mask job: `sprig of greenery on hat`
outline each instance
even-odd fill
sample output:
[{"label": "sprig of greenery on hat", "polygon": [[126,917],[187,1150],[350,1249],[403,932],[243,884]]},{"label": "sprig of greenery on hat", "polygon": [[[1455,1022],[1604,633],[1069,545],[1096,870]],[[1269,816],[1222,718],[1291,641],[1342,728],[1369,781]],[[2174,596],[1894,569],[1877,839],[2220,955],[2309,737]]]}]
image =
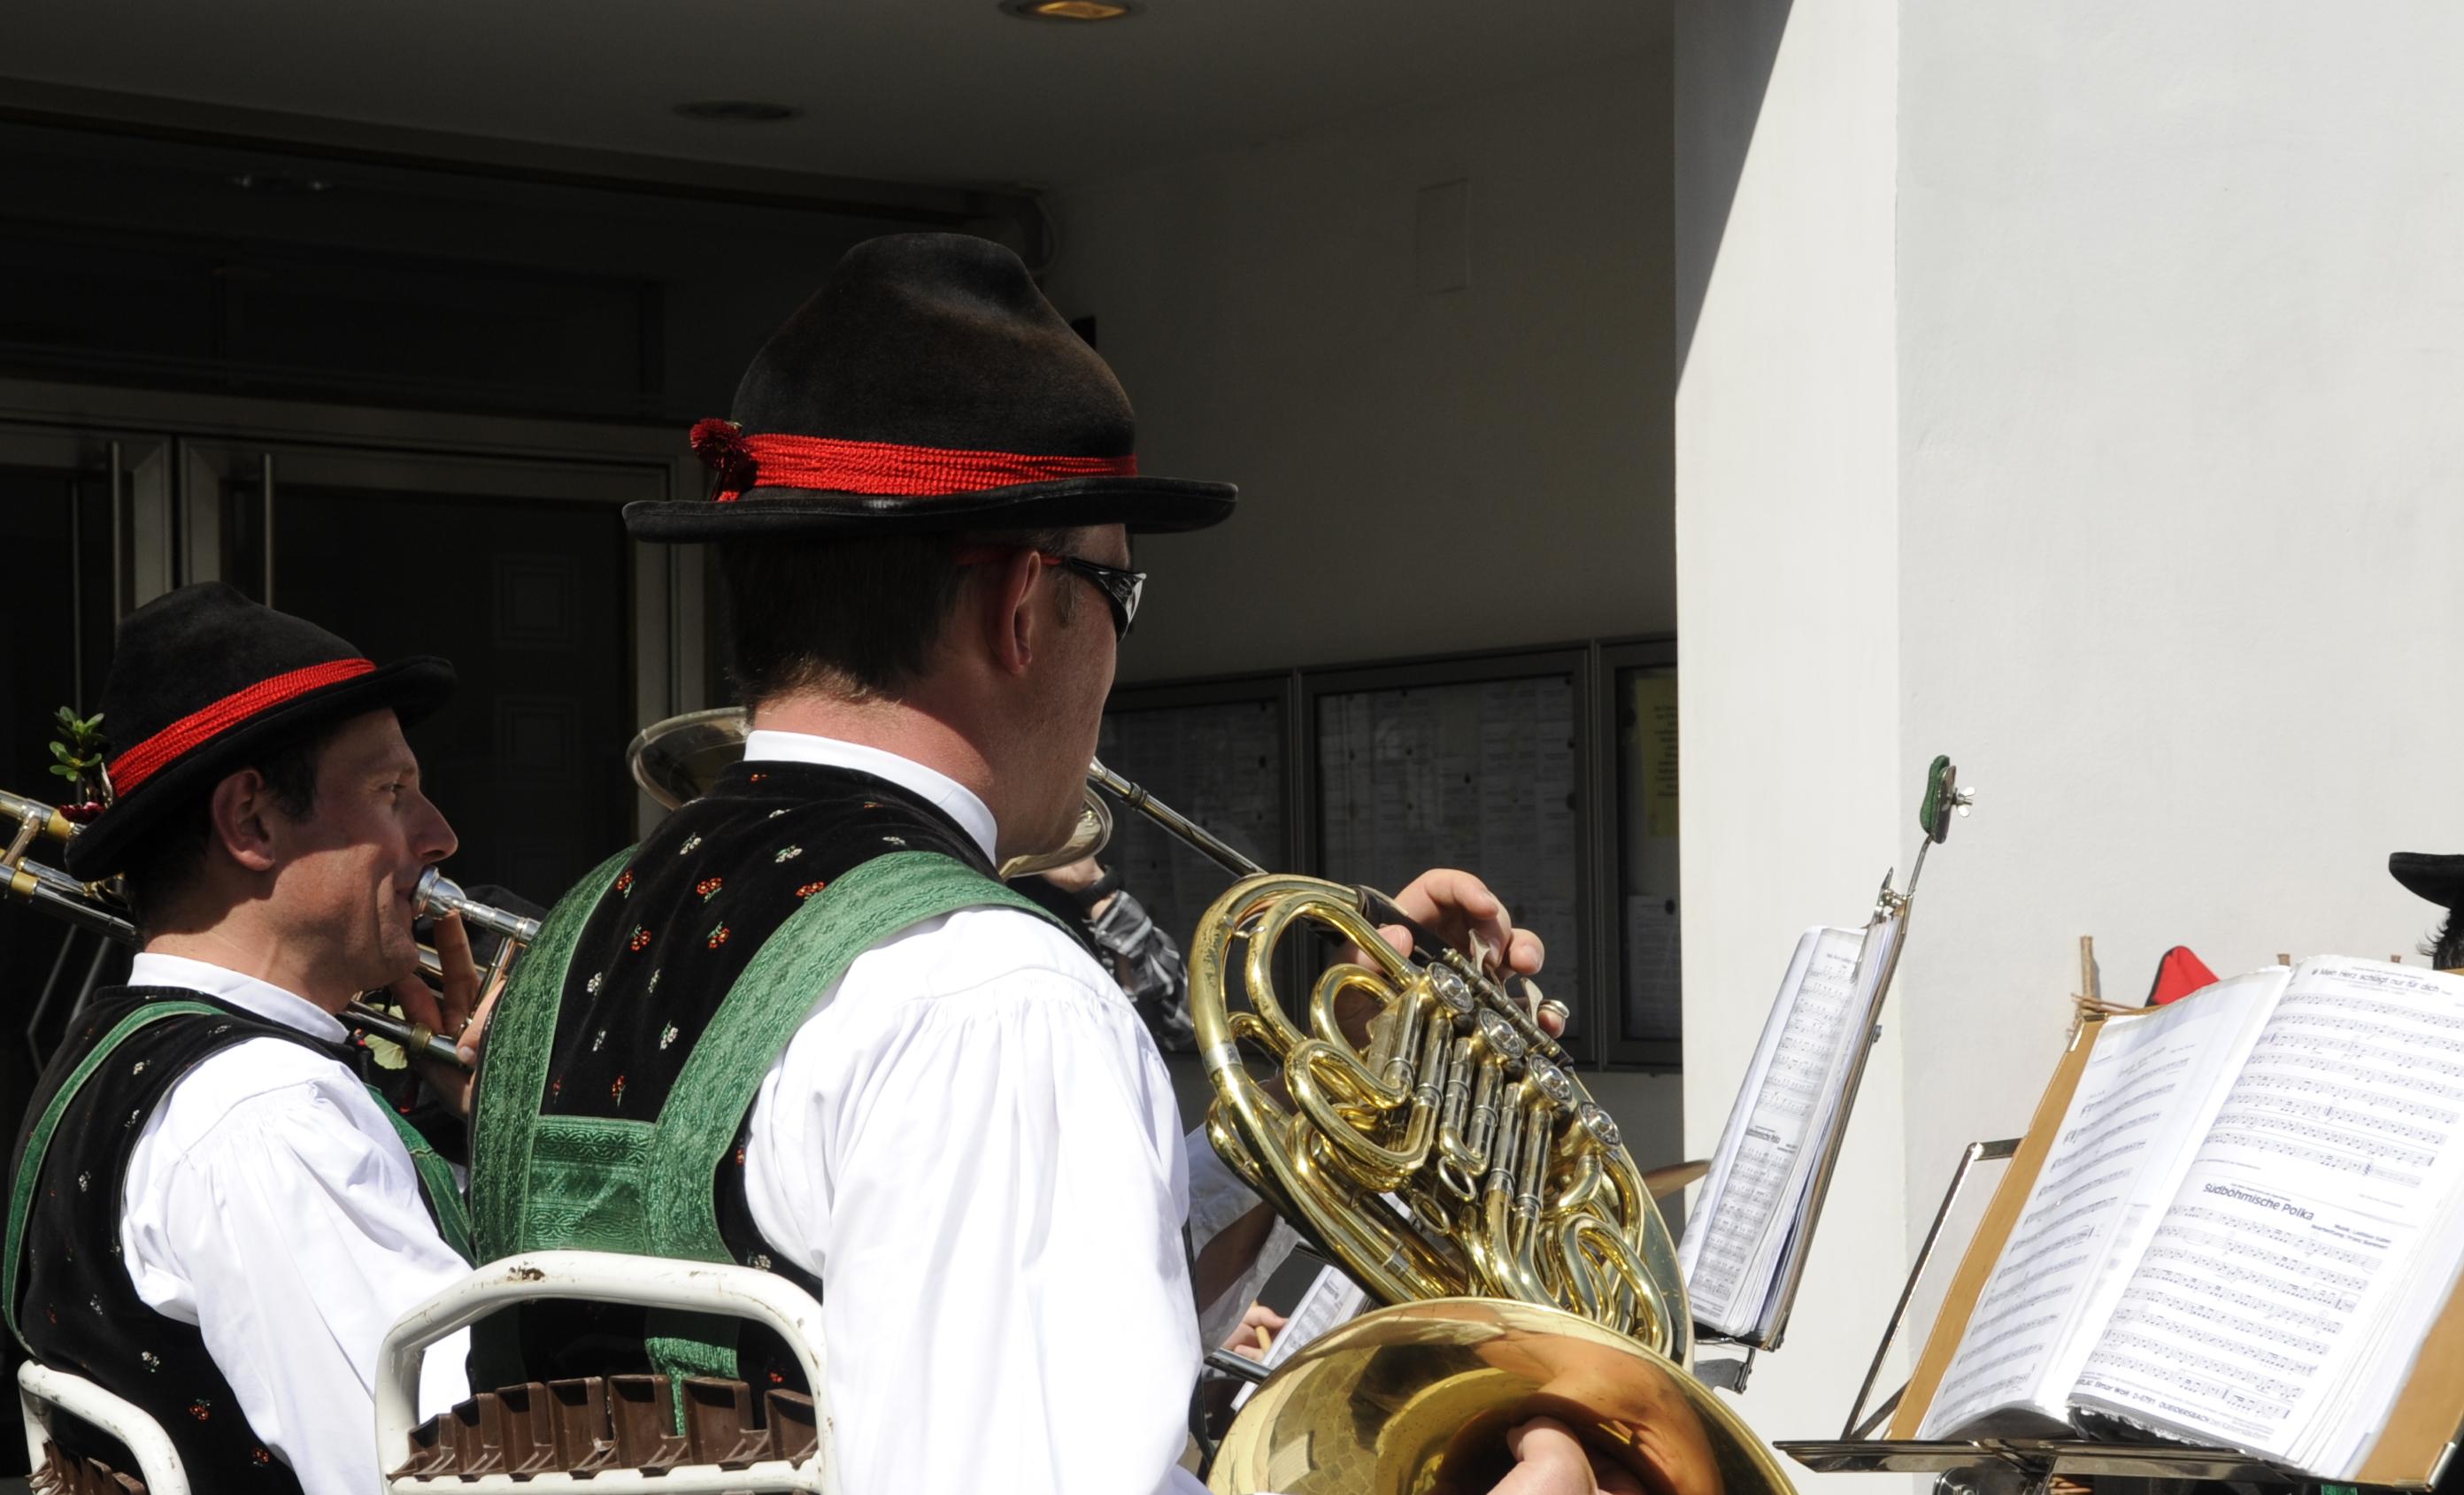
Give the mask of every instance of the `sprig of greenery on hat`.
[{"label": "sprig of greenery on hat", "polygon": [[84,824],[102,814],[110,798],[103,767],[107,744],[101,729],[102,715],[80,718],[70,707],[57,708],[54,720],[61,735],[48,745],[55,759],[48,772],[70,780],[71,792],[59,807],[62,815],[72,823]]}]

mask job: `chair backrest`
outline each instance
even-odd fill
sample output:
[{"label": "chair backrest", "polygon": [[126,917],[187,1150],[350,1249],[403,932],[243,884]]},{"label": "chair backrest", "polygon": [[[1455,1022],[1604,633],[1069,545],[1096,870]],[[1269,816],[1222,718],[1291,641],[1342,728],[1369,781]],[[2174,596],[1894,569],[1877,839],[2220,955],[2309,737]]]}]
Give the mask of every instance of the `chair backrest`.
[{"label": "chair backrest", "polygon": [[[87,1490],[126,1490],[129,1479],[141,1480],[143,1495],[188,1495],[189,1482],[174,1444],[160,1423],[141,1408],[86,1378],[29,1360],[19,1368],[20,1403],[31,1466],[39,1472],[50,1462],[66,1495],[78,1495]],[[71,1461],[52,1444],[48,1418],[53,1409],[64,1410],[117,1439],[136,1459],[138,1469],[113,1471],[88,1461]]]},{"label": "chair backrest", "polygon": [[[378,1451],[391,1495],[505,1495],[532,1489],[535,1475],[558,1472],[583,1476],[622,1468],[637,1471],[627,1490],[696,1495],[726,1491],[835,1494],[837,1485],[828,1415],[821,1305],[777,1274],[736,1265],[593,1251],[541,1251],[484,1264],[407,1312],[388,1330],[379,1361],[376,1398]],[[539,1299],[583,1299],[754,1320],[778,1333],[800,1363],[813,1396],[757,1392],[738,1381],[694,1378],[672,1385],[665,1375],[624,1375],[508,1387],[481,1393],[451,1413],[420,1422],[416,1408],[422,1359],[432,1345],[500,1308]]]}]

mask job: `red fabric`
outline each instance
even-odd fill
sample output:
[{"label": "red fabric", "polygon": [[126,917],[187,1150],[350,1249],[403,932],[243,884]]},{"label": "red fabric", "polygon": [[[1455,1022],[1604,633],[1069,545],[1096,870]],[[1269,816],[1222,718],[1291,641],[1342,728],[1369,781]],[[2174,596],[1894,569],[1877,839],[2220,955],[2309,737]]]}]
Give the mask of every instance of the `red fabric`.
[{"label": "red fabric", "polygon": [[689,438],[695,452],[719,477],[715,502],[733,502],[753,487],[804,488],[867,495],[941,496],[1067,478],[1137,475],[1136,457],[1072,457],[957,450],[777,434],[743,435],[729,422],[707,420],[695,424]]},{"label": "red fabric", "polygon": [[731,490],[739,493],[754,482],[754,461],[736,424],[725,420],[711,418],[695,422],[689,433],[689,445],[697,457],[717,474],[721,493]]},{"label": "red fabric", "polygon": [[2213,983],[2219,978],[2187,947],[2176,946],[2167,951],[2161,959],[2146,1002],[2148,1006],[2164,1005]]},{"label": "red fabric", "polygon": [[182,755],[247,720],[319,688],[371,672],[377,668],[365,658],[338,660],[278,674],[225,697],[173,723],[119,755],[107,767],[114,793],[124,795]]}]

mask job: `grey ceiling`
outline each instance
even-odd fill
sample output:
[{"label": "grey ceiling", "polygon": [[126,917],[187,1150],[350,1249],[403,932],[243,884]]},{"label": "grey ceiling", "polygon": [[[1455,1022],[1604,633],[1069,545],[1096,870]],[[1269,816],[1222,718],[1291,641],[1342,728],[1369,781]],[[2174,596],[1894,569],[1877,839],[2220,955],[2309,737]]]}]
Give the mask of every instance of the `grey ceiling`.
[{"label": "grey ceiling", "polygon": [[[1023,22],[1000,13],[990,0],[108,0],[15,8],[0,67],[0,101],[8,79],[427,131],[892,181],[1062,186],[1275,138],[1336,118],[1506,87],[1644,49],[1666,28],[1663,0],[1150,0],[1144,15],[1093,27]],[[710,98],[771,100],[803,108],[803,118],[779,125],[711,124],[676,117],[672,104]]]}]

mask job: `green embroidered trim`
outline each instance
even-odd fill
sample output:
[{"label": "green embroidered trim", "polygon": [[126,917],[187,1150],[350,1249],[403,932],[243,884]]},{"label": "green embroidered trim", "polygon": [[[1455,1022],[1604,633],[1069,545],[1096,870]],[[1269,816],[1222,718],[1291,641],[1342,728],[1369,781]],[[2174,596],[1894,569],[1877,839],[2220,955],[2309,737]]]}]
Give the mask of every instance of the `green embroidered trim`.
[{"label": "green embroidered trim", "polygon": [[681,1435],[685,1429],[682,1392],[686,1378],[700,1376],[730,1380],[740,1379],[737,1334],[742,1321],[726,1315],[651,1308],[645,1314],[645,1348],[653,1373],[669,1376],[673,1401],[674,1430]]},{"label": "green embroidered trim", "polygon": [[[973,868],[941,853],[914,851],[875,858],[853,868],[802,907],[763,943],[695,1043],[659,1115],[646,1216],[651,1254],[679,1260],[732,1261],[716,1220],[714,1181],[773,1062],[859,956],[898,932],[963,908],[1010,906],[1060,924],[1047,911]],[[737,1376],[737,1320],[716,1315],[661,1314],[651,1322],[653,1366],[668,1374]]]},{"label": "green embroidered trim", "polygon": [[409,1154],[422,1190],[433,1213],[442,1238],[466,1263],[474,1264],[467,1209],[449,1162],[436,1153],[426,1137],[405,1117],[399,1113],[380,1089],[370,1085],[367,1092],[386,1116]]},{"label": "green embroidered trim", "polygon": [[628,846],[594,868],[561,899],[521,958],[490,1022],[473,1110],[472,1184],[473,1244],[480,1261],[495,1260],[518,1250],[535,1130],[538,1123],[567,969],[587,919],[635,848]]},{"label": "green embroidered trim", "polygon": [[1060,924],[1036,903],[955,858],[933,851],[888,854],[859,865],[807,902],[767,939],[731,989],[686,1060],[658,1119],[656,1150],[651,1166],[648,1220],[653,1253],[668,1258],[723,1262],[731,1260],[716,1222],[713,1181],[769,1068],[787,1043],[859,956],[900,931],[963,908],[997,905],[1013,907]]},{"label": "green embroidered trim", "polygon": [[531,1141],[530,1166],[523,1197],[519,1242],[523,1250],[581,1249],[651,1255],[645,1221],[646,1181],[653,1139],[653,1126],[646,1121],[573,1116],[542,1116],[537,1120]]},{"label": "green embroidered trim", "polygon": [[[1050,912],[958,860],[931,851],[897,853],[862,864],[807,902],[764,942],[694,1044],[655,1123],[540,1114],[551,1049],[569,968],[582,930],[611,879],[633,853],[630,847],[585,877],[550,913],[493,1018],[473,1123],[473,1200],[482,1261],[522,1249],[583,1248],[715,1262],[732,1260],[718,1228],[713,1182],[773,1061],[857,956],[901,930],[960,909],[995,905],[1018,908],[1065,928]],[[672,1377],[737,1374],[737,1321],[725,1316],[660,1310],[647,1316],[646,1346],[654,1369]],[[473,1349],[506,1379],[519,1379],[509,1325],[492,1319],[480,1324]]]},{"label": "green embroidered trim", "polygon": [[188,1000],[164,1000],[150,1003],[120,1021],[86,1055],[51,1101],[30,1133],[10,1201],[5,1242],[6,1262],[0,1262],[0,1305],[11,1333],[27,1344],[18,1327],[17,1294],[26,1225],[34,1191],[38,1186],[49,1145],[69,1105],[91,1077],[131,1035],[153,1023],[183,1015],[229,1015],[210,1003]]}]

